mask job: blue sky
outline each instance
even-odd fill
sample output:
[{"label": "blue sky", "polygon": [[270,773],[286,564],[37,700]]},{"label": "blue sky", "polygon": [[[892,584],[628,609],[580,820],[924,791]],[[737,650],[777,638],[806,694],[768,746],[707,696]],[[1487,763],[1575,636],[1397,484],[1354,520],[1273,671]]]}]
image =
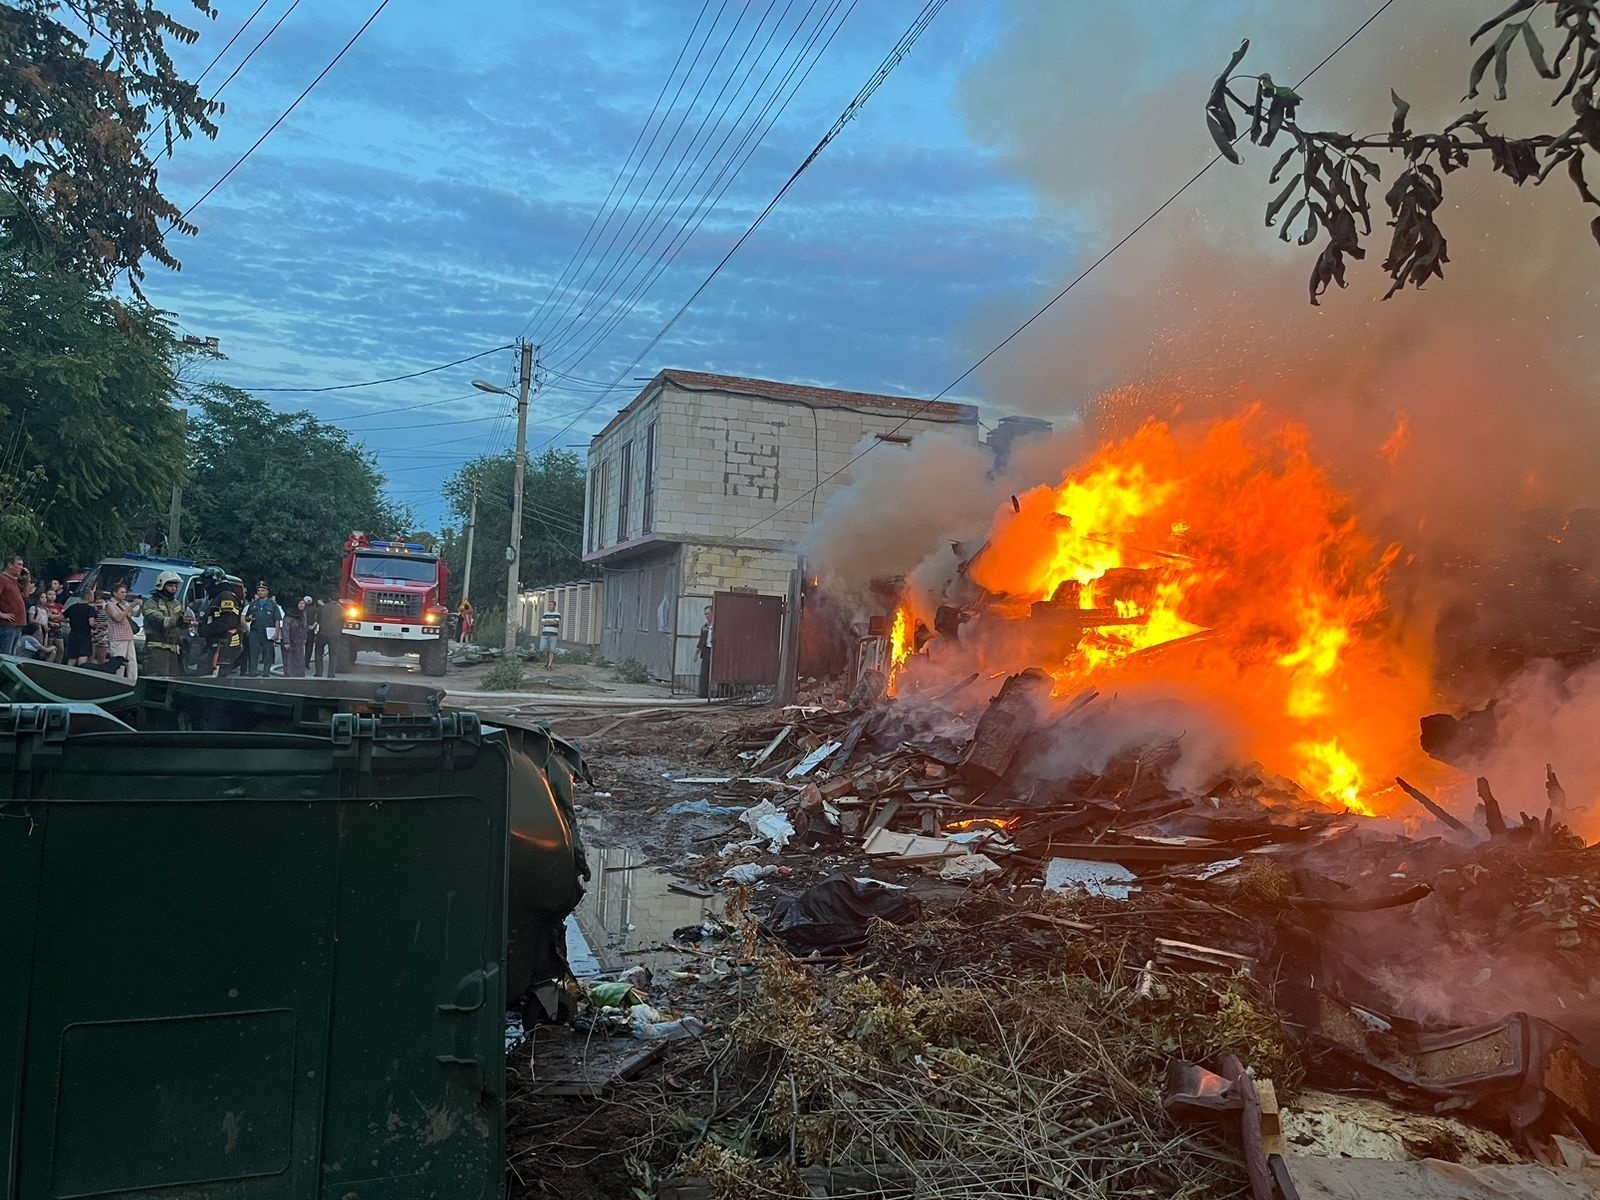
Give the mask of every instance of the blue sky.
[{"label": "blue sky", "polygon": [[[637,182],[658,159],[667,163],[635,215],[639,226],[675,163],[685,162],[663,219],[681,191],[692,197],[664,236],[603,259],[590,285],[600,284],[612,262],[644,274],[715,174],[688,188],[730,125],[716,124],[691,141],[725,80],[737,114],[796,29],[809,30],[831,0],[670,0],[527,6],[472,0],[444,10],[412,0],[393,0],[367,33],[266,143],[195,214],[200,236],[178,241],[181,273],[152,272],[147,292],[190,332],[219,337],[227,360],[211,368],[216,379],[245,388],[319,386],[405,373],[513,340],[541,305],[624,163],[697,19],[711,37]],[[1000,0],[956,0],[669,335],[627,377],[675,366],[910,394],[935,394],[982,352],[974,315],[1060,276],[1072,250],[1071,222],[1040,214],[1028,184],[995,150],[974,142],[959,108],[957,81],[990,56],[1013,22]],[[610,305],[559,298],[529,333],[557,347],[548,358],[570,377],[610,382],[651,339],[809,151],[922,6],[920,0],[869,0],[855,7],[704,223],[608,336],[599,336],[633,287],[592,286]],[[282,409],[305,407],[359,435],[377,454],[395,496],[412,505],[426,525],[443,519],[438,484],[464,460],[509,441],[504,402],[471,391],[474,375],[507,382],[514,362],[512,352],[410,382],[324,395],[270,394]],[[220,137],[182,145],[160,171],[165,193],[186,207],[270,124],[367,17],[375,0],[318,0],[300,5],[225,92]],[[529,444],[579,445],[632,395],[554,376],[533,407]],[[222,0],[220,16],[179,59],[192,76],[206,64],[255,6],[253,0]],[[290,3],[272,0],[207,81],[219,81]],[[725,147],[735,146],[778,81],[773,77]],[[380,411],[441,400],[451,403],[386,415]]]}]

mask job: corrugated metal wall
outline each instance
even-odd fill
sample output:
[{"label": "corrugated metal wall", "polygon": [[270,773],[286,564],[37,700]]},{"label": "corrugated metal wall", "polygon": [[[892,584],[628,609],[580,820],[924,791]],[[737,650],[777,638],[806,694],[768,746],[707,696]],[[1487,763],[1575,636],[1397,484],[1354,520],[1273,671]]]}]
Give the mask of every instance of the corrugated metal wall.
[{"label": "corrugated metal wall", "polygon": [[658,678],[671,679],[673,663],[673,637],[676,621],[675,602],[678,584],[678,547],[670,546],[634,559],[628,567],[606,569],[605,576],[603,629],[600,640],[601,653],[613,661],[636,657]]}]

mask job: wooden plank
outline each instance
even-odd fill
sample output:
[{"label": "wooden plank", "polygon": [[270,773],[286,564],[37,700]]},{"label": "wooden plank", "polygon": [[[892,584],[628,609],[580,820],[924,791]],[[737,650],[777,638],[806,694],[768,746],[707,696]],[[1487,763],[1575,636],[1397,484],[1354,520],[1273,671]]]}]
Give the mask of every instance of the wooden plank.
[{"label": "wooden plank", "polygon": [[1485,810],[1486,823],[1490,837],[1503,837],[1507,832],[1507,827],[1498,802],[1493,794],[1488,779],[1479,776],[1476,781],[1477,792]]},{"label": "wooden plank", "polygon": [[749,765],[750,773],[755,773],[769,760],[772,755],[794,731],[795,726],[791,724],[783,727]]},{"label": "wooden plank", "polygon": [[850,724],[841,741],[840,746],[834,761],[834,771],[842,772],[848,768],[849,762],[867,726],[875,714],[874,710],[867,711]]},{"label": "wooden plank", "polygon": [[1023,742],[1039,725],[1041,704],[1055,684],[1051,677],[1036,668],[1030,668],[1007,679],[980,718],[972,740],[959,768],[967,778],[991,785],[1004,778]]},{"label": "wooden plank", "polygon": [[531,1034],[532,1091],[535,1095],[598,1098],[611,1085],[635,1073],[661,1054],[666,1042],[641,1042],[630,1039],[583,1035],[565,1027],[538,1027]]},{"label": "wooden plank", "polygon": [[1396,783],[1404,792],[1447,826],[1459,832],[1469,834],[1473,833],[1469,827],[1440,806],[1428,796],[1397,775]]}]

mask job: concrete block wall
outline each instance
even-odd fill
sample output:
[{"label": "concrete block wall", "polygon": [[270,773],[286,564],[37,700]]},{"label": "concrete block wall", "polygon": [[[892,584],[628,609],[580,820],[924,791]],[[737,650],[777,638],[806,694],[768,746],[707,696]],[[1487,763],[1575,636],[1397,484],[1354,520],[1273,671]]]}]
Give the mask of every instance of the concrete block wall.
[{"label": "concrete block wall", "polygon": [[[585,500],[584,537],[585,553],[639,538],[643,534],[645,495],[651,478],[647,452],[649,425],[656,423],[656,456],[660,459],[663,428],[660,423],[661,407],[659,396],[648,398],[602,437],[592,442],[588,453]],[[628,498],[629,506],[623,539],[618,538],[618,508],[622,494],[621,468],[623,446],[631,442]],[[601,471],[605,481],[601,511],[595,514],[596,491],[593,472]],[[661,512],[661,497],[658,490],[655,498],[656,526]],[[653,476],[659,490],[662,471],[658,462]]]},{"label": "concrete block wall", "polygon": [[680,576],[680,594],[706,597],[736,588],[747,588],[766,595],[787,596],[791,570],[797,566],[797,559],[793,552],[686,543],[681,547]]},{"label": "concrete block wall", "polygon": [[[659,398],[657,532],[680,537],[736,538],[755,522],[770,517],[747,536],[764,541],[797,542],[830,496],[855,480],[854,470],[840,470],[877,434],[912,437],[934,429],[954,431],[977,441],[977,426],[914,418],[902,425],[903,415],[821,408],[731,393],[684,391],[668,383]],[[836,471],[841,472],[818,489],[813,506],[810,488]]]}]

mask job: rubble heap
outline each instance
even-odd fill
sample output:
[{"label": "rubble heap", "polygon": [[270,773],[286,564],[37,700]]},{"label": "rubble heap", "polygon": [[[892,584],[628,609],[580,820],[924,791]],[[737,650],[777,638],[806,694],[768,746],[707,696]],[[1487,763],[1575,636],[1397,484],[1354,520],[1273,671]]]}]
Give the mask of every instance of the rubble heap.
[{"label": "rubble heap", "polygon": [[[736,1029],[747,1064],[764,1063],[771,1085],[750,1129],[792,1144],[775,1158],[809,1194],[1233,1194],[1247,1177],[1257,1197],[1280,1194],[1297,1165],[1276,1104],[1305,1083],[1375,1097],[1414,1113],[1459,1117],[1507,1139],[1505,1157],[1581,1168],[1600,1137],[1600,846],[1587,846],[1548,813],[1507,819],[1486,780],[1480,818],[1461,820],[1406,784],[1439,831],[1422,836],[1319,804],[1291,782],[1249,767],[1181,787],[1182,734],[1123,748],[1094,767],[1063,765],[1059,749],[1111,702],[1091,693],[1051,703],[1049,677],[1028,670],[1005,680],[981,709],[931,720],[927,706],[880,702],[834,711],[812,706],[784,710],[779,723],[749,730],[743,775],[716,779],[719,798],[745,797],[755,857],[804,877],[830,866],[835,874],[766,908],[762,996]],[[679,1198],[707,1195],[758,1160],[708,1140],[681,1164]],[[1245,1170],[1216,1172],[1215,1153],[1183,1125],[1227,1128]],[[1451,1151],[1431,1133],[1410,1148],[1449,1158]],[[770,1154],[762,1188],[778,1187]],[[744,881],[771,873],[746,863]]]}]

